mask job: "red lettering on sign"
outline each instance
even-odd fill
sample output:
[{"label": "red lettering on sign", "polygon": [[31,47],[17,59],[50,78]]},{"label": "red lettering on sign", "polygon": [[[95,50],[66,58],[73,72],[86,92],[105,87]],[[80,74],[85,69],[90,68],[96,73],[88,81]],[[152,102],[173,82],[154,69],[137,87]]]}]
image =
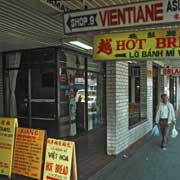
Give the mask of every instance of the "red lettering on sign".
[{"label": "red lettering on sign", "polygon": [[169,75],[167,76],[174,75],[180,75],[180,68],[171,68],[173,69],[169,68],[165,68],[164,70],[163,68],[163,75]]},{"label": "red lettering on sign", "polygon": [[37,130],[30,129],[26,129],[22,128],[20,133],[27,136],[36,136],[36,138],[39,134],[39,131]]},{"label": "red lettering on sign", "polygon": [[143,46],[145,42],[146,44],[146,39],[141,39],[135,40],[131,39],[133,40],[126,40],[128,41],[124,40],[121,40],[116,42],[116,50],[132,50],[136,48],[139,49],[143,49]]},{"label": "red lettering on sign", "polygon": [[128,40],[126,44],[126,49],[131,50],[135,49],[136,45],[136,42],[133,40]]},{"label": "red lettering on sign", "polygon": [[138,40],[137,41],[139,46],[138,49],[143,49],[143,46],[145,42],[146,44],[146,39],[140,39]]},{"label": "red lettering on sign", "polygon": [[118,21],[117,23],[117,10],[116,9],[112,9],[111,11],[110,9],[109,21],[111,26],[117,25]]},{"label": "red lettering on sign", "polygon": [[6,124],[7,125],[9,126],[10,125],[10,121],[7,121]]},{"label": "red lettering on sign", "polygon": [[107,54],[108,55],[112,54],[112,47],[111,43],[112,39],[110,38],[108,39],[101,39],[100,43],[99,44],[97,54],[100,54],[101,52]]},{"label": "red lettering on sign", "polygon": [[145,15],[145,19],[149,21],[153,21],[154,19],[154,10],[153,5],[149,6],[145,6],[145,10],[146,14]]},{"label": "red lettering on sign", "polygon": [[67,175],[68,173],[68,167],[63,165],[57,164],[56,165],[55,172],[59,174]]},{"label": "red lettering on sign", "polygon": [[145,22],[145,19],[142,6],[139,6],[139,12],[138,10],[137,20],[138,22],[142,20],[142,22]]},{"label": "red lettering on sign", "polygon": [[105,11],[104,13],[100,11],[99,13],[102,25],[105,26],[106,24],[106,20],[108,11]]},{"label": "red lettering on sign", "polygon": [[127,23],[126,22],[126,17],[124,11],[125,10],[118,9],[117,12],[118,10],[117,14],[118,12],[118,18],[117,16],[118,20],[118,25],[123,24]]},{"label": "red lettering on sign", "polygon": [[[129,23],[129,24],[133,23],[133,19],[131,19],[131,12],[135,15],[133,16],[137,16],[135,14],[135,7],[127,7],[126,9],[125,7],[124,14],[126,14],[127,16],[125,17],[128,17],[128,21],[125,23]],[[127,14],[128,14],[129,15],[127,15]]]},{"label": "red lettering on sign", "polygon": [[1,125],[5,125],[5,120],[2,120],[1,123]]},{"label": "red lettering on sign", "polygon": [[163,20],[163,2],[158,3],[154,4],[154,11],[155,21],[158,21]]},{"label": "red lettering on sign", "polygon": [[49,163],[47,162],[45,167],[46,171],[52,171],[53,165],[53,163]]},{"label": "red lettering on sign", "polygon": [[102,10],[99,11],[99,18],[102,26],[115,26],[125,24],[132,24],[148,22],[152,21],[153,22],[157,21],[161,21],[164,19],[163,14],[163,4],[162,2],[158,2],[158,3],[147,4],[143,5],[134,6],[127,6],[119,8],[117,8]]},{"label": "red lettering on sign", "polygon": [[46,176],[47,180],[61,180],[61,179],[48,176]]},{"label": "red lettering on sign", "polygon": [[170,37],[166,38],[156,38],[156,48],[179,48],[180,46],[180,36],[179,38],[173,37]]}]

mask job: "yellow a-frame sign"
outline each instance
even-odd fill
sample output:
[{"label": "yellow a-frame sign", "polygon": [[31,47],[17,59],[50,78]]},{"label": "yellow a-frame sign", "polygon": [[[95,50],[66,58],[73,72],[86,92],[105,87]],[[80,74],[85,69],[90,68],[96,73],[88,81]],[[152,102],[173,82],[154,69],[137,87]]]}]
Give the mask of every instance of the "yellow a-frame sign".
[{"label": "yellow a-frame sign", "polygon": [[5,118],[0,118],[0,158],[0,173],[1,175],[5,175],[9,177],[9,178],[11,177],[12,169],[13,154],[14,146],[14,142],[16,127],[18,127],[18,122],[16,118],[9,118],[3,117]]},{"label": "yellow a-frame sign", "polygon": [[49,138],[47,141],[46,154],[45,158],[44,173],[43,180],[77,180],[77,169],[76,160],[75,143],[70,141],[66,141],[55,139]]}]

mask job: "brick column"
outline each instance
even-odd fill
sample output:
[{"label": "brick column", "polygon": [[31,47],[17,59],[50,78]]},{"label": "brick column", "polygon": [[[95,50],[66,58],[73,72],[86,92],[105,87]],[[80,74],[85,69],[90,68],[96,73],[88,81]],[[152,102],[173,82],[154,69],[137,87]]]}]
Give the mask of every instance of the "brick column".
[{"label": "brick column", "polygon": [[108,155],[116,155],[123,150],[128,146],[128,62],[114,62],[110,63],[107,63],[107,151]]},{"label": "brick column", "polygon": [[166,79],[164,75],[159,75],[159,102],[161,99],[160,95],[161,96],[163,93],[167,93],[165,91],[165,83]]},{"label": "brick column", "polygon": [[107,63],[107,151],[108,155],[116,155],[125,149],[130,145],[135,142],[142,137],[151,130],[152,126],[152,68],[152,62],[141,62],[141,101],[142,105],[141,106],[142,114],[145,118],[145,122],[132,129],[129,129],[128,110],[129,105],[128,100],[128,62],[115,62],[111,63]]}]

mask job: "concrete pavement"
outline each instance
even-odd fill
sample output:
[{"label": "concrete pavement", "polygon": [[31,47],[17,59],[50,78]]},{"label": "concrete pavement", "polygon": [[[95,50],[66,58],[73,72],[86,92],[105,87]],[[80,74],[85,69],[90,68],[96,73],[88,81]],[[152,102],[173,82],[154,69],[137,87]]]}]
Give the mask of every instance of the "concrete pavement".
[{"label": "concrete pavement", "polygon": [[[164,152],[160,147],[160,138],[151,137],[147,138],[150,139],[147,141],[132,154],[128,159],[123,159],[122,154],[119,156],[110,164],[92,178],[89,180],[180,180],[180,135],[174,138],[175,139],[169,138],[169,142],[168,149]],[[177,119],[177,129],[180,133],[180,123]]]}]

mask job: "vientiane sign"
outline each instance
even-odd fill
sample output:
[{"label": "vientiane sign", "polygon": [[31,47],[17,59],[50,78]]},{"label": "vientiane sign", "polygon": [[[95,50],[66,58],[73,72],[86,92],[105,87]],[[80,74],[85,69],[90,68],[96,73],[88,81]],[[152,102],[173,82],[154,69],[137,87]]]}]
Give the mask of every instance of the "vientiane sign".
[{"label": "vientiane sign", "polygon": [[133,33],[132,32],[120,33],[104,34],[95,36],[94,38],[94,42],[93,57],[94,60],[102,61],[107,60],[111,61],[114,60],[127,60],[132,59],[130,60],[152,59],[156,60],[168,58],[166,59],[178,59],[180,55],[180,29],[172,29],[170,30],[159,30],[141,31]]},{"label": "vientiane sign", "polygon": [[73,12],[65,13],[64,16],[64,28],[65,34],[89,31],[89,32],[93,31],[109,29],[131,27],[145,25],[143,26],[151,25],[167,23],[175,23],[180,22],[180,0],[155,0],[157,1],[152,1],[136,3],[132,3],[124,5],[115,6],[103,8],[89,10]]}]

